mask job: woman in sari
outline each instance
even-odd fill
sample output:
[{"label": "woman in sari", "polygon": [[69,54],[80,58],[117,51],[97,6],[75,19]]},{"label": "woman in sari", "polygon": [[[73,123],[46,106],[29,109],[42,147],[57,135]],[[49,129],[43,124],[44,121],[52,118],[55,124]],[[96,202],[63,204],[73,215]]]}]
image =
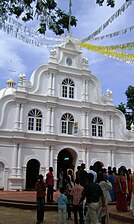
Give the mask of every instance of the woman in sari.
[{"label": "woman in sari", "polygon": [[114,188],[116,195],[116,207],[117,211],[119,211],[123,212],[127,211],[127,204],[126,189],[126,181],[125,179],[123,170],[120,168],[119,167],[118,174],[116,177],[114,184]]}]

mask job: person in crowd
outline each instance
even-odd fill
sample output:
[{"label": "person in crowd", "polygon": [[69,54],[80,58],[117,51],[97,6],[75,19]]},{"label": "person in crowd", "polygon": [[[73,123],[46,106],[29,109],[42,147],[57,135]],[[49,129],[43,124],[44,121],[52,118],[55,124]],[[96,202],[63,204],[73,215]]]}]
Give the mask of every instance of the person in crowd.
[{"label": "person in crowd", "polygon": [[66,219],[67,213],[66,215],[67,211],[67,205],[68,201],[67,198],[64,193],[64,188],[60,188],[60,193],[57,198],[58,208],[58,224],[66,224]]},{"label": "person in crowd", "polygon": [[86,197],[86,201],[88,206],[88,210],[86,215],[85,224],[97,224],[101,223],[99,221],[98,213],[99,205],[100,198],[102,202],[102,206],[105,207],[105,201],[103,193],[101,187],[100,188],[99,184],[93,182],[94,177],[92,173],[89,173],[87,176],[87,185],[85,187],[83,193],[82,191],[82,196],[79,202],[79,205]]},{"label": "person in crowd", "polygon": [[89,171],[86,173],[92,173],[94,176],[94,182],[98,181],[97,180],[97,174],[94,169],[94,166],[92,165],[90,165]]},{"label": "person in crowd", "polygon": [[75,173],[75,179],[79,179],[80,181],[80,170],[81,166],[77,166],[77,169]]},{"label": "person in crowd", "polygon": [[116,178],[114,174],[113,176],[113,172],[111,169],[108,173],[107,180],[108,178],[108,180],[112,185],[112,187],[109,191],[111,198],[112,202],[115,202],[116,198],[115,197],[114,185],[115,179]]},{"label": "person in crowd", "polygon": [[81,164],[80,173],[80,185],[84,187],[86,186],[87,182],[87,173],[85,169],[85,164],[83,163]]},{"label": "person in crowd", "polygon": [[72,169],[68,169],[67,172],[67,181],[66,179],[67,183],[68,187],[67,185],[68,190],[72,190],[71,189],[74,185],[74,181],[73,170]]},{"label": "person in crowd", "polygon": [[126,191],[127,201],[130,202],[131,194],[131,186],[130,177],[128,171],[125,166],[121,166],[121,168],[123,172],[124,178],[125,176],[126,186]]},{"label": "person in crowd", "polygon": [[132,192],[131,196],[130,209],[132,212],[133,217],[134,215],[134,174],[131,173],[130,179],[132,186]]},{"label": "person in crowd", "polygon": [[71,210],[72,198],[70,194],[70,192],[72,188],[74,185],[74,181],[73,170],[72,169],[68,169],[67,172],[67,177],[66,181],[65,194],[66,195],[68,200],[67,207],[67,218],[68,220],[72,220],[71,214]]},{"label": "person in crowd", "polygon": [[36,194],[37,208],[37,221],[36,223],[38,224],[43,223],[44,219],[44,213],[45,201],[46,189],[46,185],[44,181],[43,180],[44,178],[42,174],[41,173],[38,177],[38,180],[35,185]]},{"label": "person in crowd", "polygon": [[[80,185],[84,187],[87,185],[87,171],[85,169],[85,165],[83,162],[81,165],[80,171],[79,175],[80,173]],[[83,212],[84,218],[85,220],[86,210],[86,198],[83,202]]]},{"label": "person in crowd", "polygon": [[64,187],[64,173],[62,169],[62,167],[59,171],[58,180],[58,186],[59,190],[61,190],[59,189]]},{"label": "person in crowd", "polygon": [[117,171],[116,167],[113,167],[113,175],[116,176],[117,176]]},{"label": "person in crowd", "polygon": [[54,202],[53,198],[54,184],[53,168],[54,167],[49,167],[49,171],[46,175],[46,179],[47,191],[47,202],[50,203]]},{"label": "person in crowd", "polygon": [[126,190],[126,179],[125,181],[124,173],[121,167],[118,170],[118,175],[116,177],[114,184],[114,188],[116,196],[116,207],[117,211],[119,211],[123,212],[127,211],[127,205]]},{"label": "person in crowd", "polygon": [[103,206],[101,200],[100,202],[99,211],[98,209],[99,220],[100,220],[102,224],[109,224],[109,215],[108,204],[111,200],[111,196],[110,195],[109,190],[112,189],[112,184],[108,181],[107,176],[107,174],[106,169],[101,169],[103,170],[99,173],[98,174],[97,182],[98,182],[103,192],[104,197],[105,201],[105,214],[102,213],[103,209]]},{"label": "person in crowd", "polygon": [[108,166],[108,174],[110,170],[111,171],[112,171],[112,167],[110,166]]},{"label": "person in crowd", "polygon": [[133,175],[131,169],[128,169],[128,174],[129,178],[128,179],[128,184],[129,194],[129,198],[131,201],[132,191],[132,185],[131,176]]},{"label": "person in crowd", "polygon": [[83,203],[82,201],[79,205],[79,202],[82,196],[82,193],[84,189],[80,184],[80,183],[79,179],[76,179],[75,182],[75,186],[73,187],[72,188],[70,192],[70,195],[72,195],[73,213],[74,211],[74,224],[78,224],[78,214],[79,212],[80,224],[84,224],[83,209]]}]

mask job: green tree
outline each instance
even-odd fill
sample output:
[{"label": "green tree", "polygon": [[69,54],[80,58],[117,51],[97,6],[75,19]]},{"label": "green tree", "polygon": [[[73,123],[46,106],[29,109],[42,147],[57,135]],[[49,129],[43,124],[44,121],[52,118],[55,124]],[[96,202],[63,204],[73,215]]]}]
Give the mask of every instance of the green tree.
[{"label": "green tree", "polygon": [[122,102],[117,106],[117,110],[118,109],[124,113],[126,118],[126,128],[129,130],[132,128],[130,127],[133,122],[134,124],[134,86],[130,86],[132,85],[128,86],[128,87],[125,93],[127,97],[127,101],[126,103],[122,103]]},{"label": "green tree", "polygon": [[[15,18],[20,18],[24,21],[26,22],[35,18],[40,21],[39,22],[39,27],[38,31],[42,34],[45,34],[46,30],[46,28],[53,31],[56,35],[60,35],[64,33],[65,31],[70,29],[70,26],[76,26],[77,24],[77,20],[75,16],[71,15],[71,20],[69,13],[67,13],[60,9],[57,5],[56,0],[6,0],[0,0],[0,19],[6,20],[7,15],[14,15],[17,17]],[[98,5],[102,6],[104,2],[107,2],[107,5],[113,7],[115,6],[115,0],[94,0]],[[60,1],[64,1],[66,0],[62,0]],[[122,0],[123,2],[126,0]],[[70,24],[69,26],[69,22],[70,20]]]}]

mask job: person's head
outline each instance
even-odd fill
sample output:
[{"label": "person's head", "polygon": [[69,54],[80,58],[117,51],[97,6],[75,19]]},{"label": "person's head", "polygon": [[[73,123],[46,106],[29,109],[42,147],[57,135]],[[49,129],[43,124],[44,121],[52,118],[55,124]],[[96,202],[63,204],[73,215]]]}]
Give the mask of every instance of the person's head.
[{"label": "person's head", "polygon": [[92,173],[88,173],[87,176],[88,183],[89,182],[93,182],[94,178],[94,175]]},{"label": "person's head", "polygon": [[131,174],[131,169],[128,169],[128,174]]},{"label": "person's head", "polygon": [[81,169],[84,170],[85,168],[85,164],[83,162],[81,165]]},{"label": "person's head", "polygon": [[106,168],[102,168],[102,171],[101,171],[105,180],[105,177],[107,180],[107,169]]},{"label": "person's head", "polygon": [[93,165],[90,165],[90,170],[94,170],[94,169]]},{"label": "person's head", "polygon": [[80,184],[80,183],[79,179],[75,179],[75,184]]},{"label": "person's head", "polygon": [[44,178],[42,174],[39,174],[38,176],[38,180],[41,181],[43,181],[43,177]]},{"label": "person's head", "polygon": [[112,169],[112,167],[110,166],[108,166],[108,171],[111,171]]},{"label": "person's head", "polygon": [[68,175],[73,175],[73,173],[71,169],[68,170]]},{"label": "person's head", "polygon": [[63,194],[64,194],[65,190],[62,186],[60,189],[60,193]]},{"label": "person's head", "polygon": [[49,167],[49,171],[52,172],[53,172],[53,167]]},{"label": "person's head", "polygon": [[117,172],[117,171],[116,167],[113,167],[113,173],[116,174]]},{"label": "person's head", "polygon": [[119,176],[123,176],[124,175],[124,171],[121,166],[118,170],[118,174]]},{"label": "person's head", "polygon": [[82,166],[77,166],[77,170],[79,171],[81,167]]}]

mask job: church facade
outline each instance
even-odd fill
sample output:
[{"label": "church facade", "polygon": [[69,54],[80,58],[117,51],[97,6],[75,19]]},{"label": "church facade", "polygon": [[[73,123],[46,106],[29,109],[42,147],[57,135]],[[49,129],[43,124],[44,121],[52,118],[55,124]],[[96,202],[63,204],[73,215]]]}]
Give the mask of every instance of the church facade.
[{"label": "church facade", "polygon": [[101,85],[98,79],[91,73],[87,59],[83,57],[82,52],[80,47],[70,39],[51,50],[47,64],[44,64],[35,70],[31,76],[30,81],[26,80],[25,74],[20,74],[18,78],[18,85],[16,89],[14,80],[7,80],[7,88],[0,90],[0,185],[0,189],[7,190],[20,190],[33,189],[39,172],[45,176],[50,166],[54,168],[55,188],[57,184],[58,171],[62,168],[65,172],[69,167],[75,171],[78,165],[84,162],[88,170],[90,165],[99,164],[105,167],[112,166],[119,167],[123,165],[134,170],[134,132],[133,127],[129,132],[126,128],[126,123],[124,115],[113,105],[112,96],[112,92],[107,89],[106,94],[102,94]]}]

